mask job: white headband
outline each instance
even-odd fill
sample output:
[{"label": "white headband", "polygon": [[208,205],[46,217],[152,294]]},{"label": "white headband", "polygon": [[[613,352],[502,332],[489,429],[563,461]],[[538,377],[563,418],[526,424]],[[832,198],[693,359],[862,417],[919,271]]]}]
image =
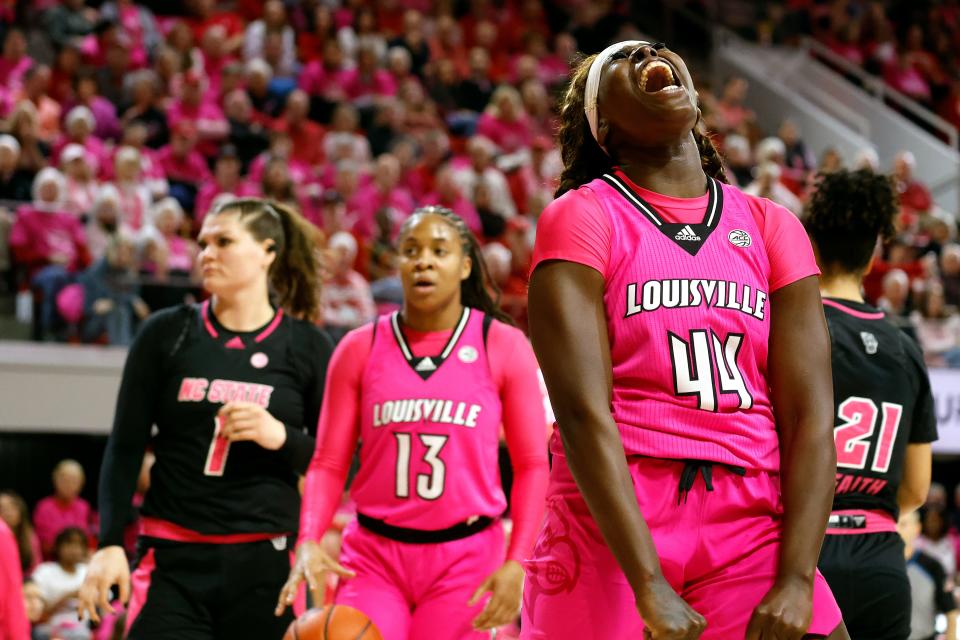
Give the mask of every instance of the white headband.
[{"label": "white headband", "polygon": [[598,54],[593,61],[587,75],[584,100],[584,110],[594,139],[597,140],[598,132],[597,100],[602,71],[606,63],[612,55],[618,52],[626,46],[634,46],[648,43],[638,40],[628,40],[610,45]]}]

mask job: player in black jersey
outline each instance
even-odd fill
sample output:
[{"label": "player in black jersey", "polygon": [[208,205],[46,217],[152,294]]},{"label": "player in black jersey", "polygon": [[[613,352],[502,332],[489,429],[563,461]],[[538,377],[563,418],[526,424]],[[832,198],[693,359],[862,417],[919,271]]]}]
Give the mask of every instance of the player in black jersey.
[{"label": "player in black jersey", "polygon": [[[289,571],[289,555],[299,522],[298,474],[304,474],[314,449],[314,437],[332,342],[310,322],[318,312],[318,270],[313,226],[289,209],[257,199],[229,201],[206,217],[200,235],[203,286],[213,295],[207,302],[157,312],[145,323],[128,354],[100,479],[101,547],[93,557],[80,596],[80,612],[98,620],[97,609],[113,611],[108,601],[111,586],[119,585],[120,599],[129,602],[126,622],[130,640],[155,639],[280,638],[292,618],[275,618],[272,604]],[[157,427],[151,443],[157,460],[151,472],[151,487],[145,499],[136,571],[131,576],[121,543],[141,462],[153,427]]]},{"label": "player in black jersey", "polygon": [[804,224],[813,242],[821,272],[821,291],[832,344],[832,365],[836,413],[835,440],[838,459],[834,502],[818,565],[839,603],[851,639],[905,640],[910,632],[910,590],[903,554],[903,544],[895,529],[899,513],[915,509],[923,503],[931,480],[931,444],[937,437],[933,400],[921,352],[917,344],[886,320],[879,310],[864,303],[860,280],[868,272],[877,239],[891,237],[897,202],[889,178],[867,171],[841,171],[821,176]]}]

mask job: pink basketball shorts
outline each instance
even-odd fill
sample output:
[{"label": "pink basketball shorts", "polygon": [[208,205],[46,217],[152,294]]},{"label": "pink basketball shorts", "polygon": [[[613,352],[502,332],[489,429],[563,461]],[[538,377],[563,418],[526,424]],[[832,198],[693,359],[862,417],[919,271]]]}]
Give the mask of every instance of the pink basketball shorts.
[{"label": "pink basketball shorts", "polygon": [[[641,512],[651,530],[665,578],[685,601],[708,620],[702,640],[742,640],[754,609],[774,583],[780,546],[782,509],[778,476],[750,470],[743,477],[720,465],[712,465],[713,491],[708,491],[703,477],[698,473],[685,499],[677,499],[684,462],[638,457],[628,460]],[[523,607],[522,638],[533,640],[613,640],[642,638],[643,623],[635,607],[633,593],[578,490],[563,455],[555,455],[553,461],[545,521],[527,570]],[[841,613],[828,586],[819,572],[816,577],[810,634],[828,636],[841,622]]]},{"label": "pink basketball shorts", "polygon": [[498,521],[482,531],[463,539],[433,544],[413,544],[395,541],[370,532],[353,521],[345,528],[340,563],[358,574],[353,579],[341,580],[335,599],[335,603],[348,605],[365,613],[374,623],[385,640],[481,640],[491,635],[473,631],[472,622],[482,609],[486,599],[471,607],[466,604],[480,584],[505,561],[504,533],[502,523]]}]

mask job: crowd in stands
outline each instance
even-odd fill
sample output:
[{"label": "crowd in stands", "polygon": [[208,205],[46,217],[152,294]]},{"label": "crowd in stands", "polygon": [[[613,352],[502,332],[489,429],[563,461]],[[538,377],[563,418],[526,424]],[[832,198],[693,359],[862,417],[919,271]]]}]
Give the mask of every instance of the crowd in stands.
[{"label": "crowd in stands", "polygon": [[955,127],[960,127],[960,6],[956,0],[933,2],[914,2],[870,0],[785,0],[761,3],[745,3],[738,0],[708,0],[703,4],[712,5],[720,19],[733,22],[732,26],[766,44],[796,44],[802,36],[810,36],[821,42],[843,60],[880,78],[890,87],[911,98],[940,116]]},{"label": "crowd in stands", "polygon": [[[621,36],[638,33],[615,3],[598,10],[533,0],[499,3],[475,0],[462,9],[413,1],[239,3],[228,10],[213,0],[190,0],[188,15],[156,15],[145,6],[126,0],[91,7],[82,0],[49,0],[4,25],[0,65],[0,263],[7,289],[18,293],[17,311],[32,322],[34,338],[128,345],[138,324],[151,310],[198,298],[195,237],[206,212],[231,197],[262,196],[293,205],[323,231],[325,272],[322,295],[324,325],[336,337],[401,302],[392,239],[415,206],[439,203],[456,211],[480,237],[505,306],[521,327],[525,326],[525,281],[537,216],[550,199],[562,166],[554,140],[556,100],[581,43],[594,41],[588,25],[619,17]],[[745,102],[748,84],[732,77],[718,91],[700,90],[705,122],[726,157],[728,178],[753,194],[769,197],[800,215],[818,171],[858,165],[892,173],[901,194],[900,236],[875,263],[867,294],[918,336],[934,364],[960,364],[960,254],[952,212],[941,212],[916,176],[909,152],[882,161],[869,149],[852,159],[830,151],[815,159],[791,121],[766,138]],[[836,32],[841,16],[856,25],[872,19],[875,3],[834,2],[825,15],[799,2],[816,34]],[[51,54],[49,62],[29,54],[27,43],[40,40]]]}]

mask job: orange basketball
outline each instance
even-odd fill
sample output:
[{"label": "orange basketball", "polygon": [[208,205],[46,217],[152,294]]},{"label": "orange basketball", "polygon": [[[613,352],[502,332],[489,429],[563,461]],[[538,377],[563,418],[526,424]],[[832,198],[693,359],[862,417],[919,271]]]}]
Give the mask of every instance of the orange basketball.
[{"label": "orange basketball", "polygon": [[382,640],[382,636],[372,622],[364,613],[345,605],[329,605],[321,609],[309,609],[291,624],[286,633],[283,640]]}]

